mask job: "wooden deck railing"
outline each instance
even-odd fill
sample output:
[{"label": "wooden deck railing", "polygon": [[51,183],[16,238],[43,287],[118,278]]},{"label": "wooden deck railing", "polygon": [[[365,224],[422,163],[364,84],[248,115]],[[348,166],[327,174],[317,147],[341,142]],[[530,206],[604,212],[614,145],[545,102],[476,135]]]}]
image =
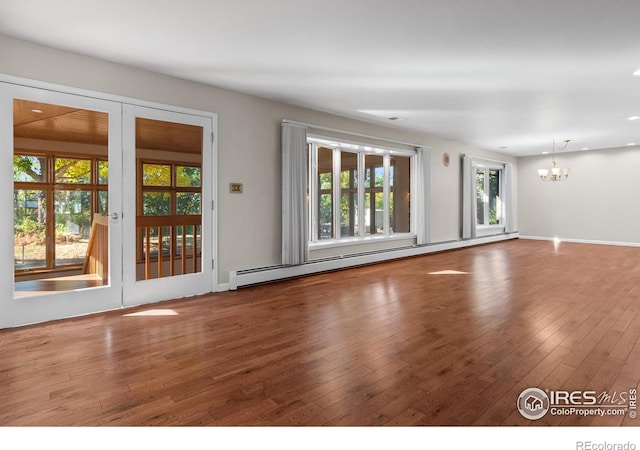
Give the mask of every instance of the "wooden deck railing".
[{"label": "wooden deck railing", "polygon": [[[138,216],[136,221],[138,254],[144,259],[144,280],[166,276],[173,276],[199,272],[198,264],[201,251],[201,215],[177,215],[175,216]],[[155,275],[152,270],[152,264],[155,264]],[[164,267],[168,262],[168,268]]]},{"label": "wooden deck railing", "polygon": [[100,214],[94,214],[92,224],[83,270],[85,274],[98,274],[105,283],[108,279],[109,271],[108,257],[109,255],[108,238],[109,240],[108,217]]}]

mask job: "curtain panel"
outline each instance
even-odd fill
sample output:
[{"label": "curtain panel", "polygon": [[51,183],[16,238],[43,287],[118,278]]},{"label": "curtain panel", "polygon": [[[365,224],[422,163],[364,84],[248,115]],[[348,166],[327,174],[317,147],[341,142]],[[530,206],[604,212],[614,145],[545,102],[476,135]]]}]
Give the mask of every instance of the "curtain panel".
[{"label": "curtain panel", "polygon": [[307,153],[307,134],[304,126],[283,122],[281,143],[282,149],[282,265],[297,265],[308,261],[308,222],[307,199],[307,169],[306,165]]},{"label": "curtain panel", "polygon": [[504,195],[505,199],[504,201],[505,209],[505,233],[511,233],[515,231],[515,221],[513,215],[513,183],[512,179],[513,175],[513,167],[511,163],[505,163],[504,172],[504,190],[506,191]]},{"label": "curtain panel", "polygon": [[472,157],[468,155],[463,156],[462,172],[462,238],[465,239],[476,238],[476,209],[477,207],[475,199],[475,177]]},{"label": "curtain panel", "polygon": [[431,155],[429,150],[424,148],[416,148],[416,167],[415,171],[416,181],[415,185],[416,191],[413,198],[415,199],[417,216],[416,219],[416,241],[417,245],[424,245],[430,243],[430,159]]}]

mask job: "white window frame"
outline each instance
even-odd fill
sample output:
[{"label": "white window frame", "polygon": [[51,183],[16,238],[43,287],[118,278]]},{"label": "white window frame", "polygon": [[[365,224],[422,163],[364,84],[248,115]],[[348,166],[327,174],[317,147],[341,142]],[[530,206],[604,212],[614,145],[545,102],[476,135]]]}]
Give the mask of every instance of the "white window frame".
[{"label": "white window frame", "polygon": [[[322,248],[374,241],[389,241],[416,237],[416,218],[417,214],[415,202],[410,202],[410,231],[404,233],[400,232],[390,233],[390,161],[392,156],[398,156],[410,158],[410,192],[416,192],[416,151],[377,147],[362,143],[335,139],[328,137],[316,135],[308,135],[307,139],[309,155],[308,175],[309,185],[309,219],[308,223],[309,249]],[[384,171],[383,196],[384,208],[383,221],[384,233],[376,234],[365,234],[365,226],[358,226],[358,236],[341,236],[340,186],[341,160],[341,155],[343,151],[357,154],[358,162],[358,174],[364,174],[365,162],[365,155],[382,155]],[[318,189],[318,145],[333,150],[332,194],[333,198],[333,239],[319,239],[317,222],[318,218],[319,199],[317,195]],[[365,185],[364,176],[359,176],[357,186],[358,210],[358,224],[365,224]]]},{"label": "white window frame", "polygon": [[[483,204],[485,205],[484,212],[483,223],[477,223],[476,225],[478,230],[500,229],[505,227],[506,219],[506,210],[504,202],[505,189],[504,184],[505,164],[492,164],[481,162],[473,162],[474,188],[474,193],[476,190],[475,180],[479,169],[483,169],[485,173],[484,180],[484,193]],[[498,219],[498,224],[489,224],[489,200],[486,194],[489,190],[489,179],[488,172],[491,170],[495,170],[499,171],[499,192],[498,196],[502,204],[500,208],[500,213]]]}]

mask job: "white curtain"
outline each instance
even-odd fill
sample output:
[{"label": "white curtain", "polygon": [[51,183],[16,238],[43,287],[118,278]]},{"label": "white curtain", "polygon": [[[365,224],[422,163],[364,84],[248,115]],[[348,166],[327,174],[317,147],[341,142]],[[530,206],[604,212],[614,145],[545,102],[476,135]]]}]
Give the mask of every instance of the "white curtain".
[{"label": "white curtain", "polygon": [[308,258],[308,242],[307,185],[307,169],[306,164],[307,156],[306,127],[289,123],[282,123],[282,265],[295,265],[304,263]]},{"label": "white curtain", "polygon": [[504,192],[505,229],[505,233],[511,233],[515,231],[515,221],[513,215],[513,203],[512,196],[513,198],[512,174],[513,168],[511,163],[505,163],[504,171],[504,175],[503,186],[505,193]]},{"label": "white curtain", "polygon": [[414,195],[412,192],[412,199],[415,203],[416,219],[416,225],[417,245],[422,245],[430,243],[430,201],[429,197],[430,189],[430,150],[422,148],[417,148],[416,160],[416,168],[415,172],[416,180],[415,187],[416,191]]},{"label": "white curtain", "polygon": [[468,155],[463,155],[462,194],[462,239],[476,238],[476,225],[477,221],[476,214],[475,181],[475,176],[472,158]]}]

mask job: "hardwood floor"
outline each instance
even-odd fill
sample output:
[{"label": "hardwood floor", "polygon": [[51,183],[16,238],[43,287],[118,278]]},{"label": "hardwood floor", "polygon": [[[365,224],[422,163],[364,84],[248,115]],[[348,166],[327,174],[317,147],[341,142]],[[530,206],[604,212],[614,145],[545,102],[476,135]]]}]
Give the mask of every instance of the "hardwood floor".
[{"label": "hardwood floor", "polygon": [[536,422],[523,418],[515,407],[518,396],[526,388],[620,392],[640,388],[640,248],[572,244],[514,240],[216,294],[15,329],[0,331],[0,425],[83,426],[120,425],[366,425],[638,425],[640,420],[625,416],[588,417],[547,415]]},{"label": "hardwood floor", "polygon": [[25,281],[17,281],[14,286],[14,297],[25,297],[62,291],[102,286],[104,285],[103,279],[97,274],[82,274],[77,275]]}]

